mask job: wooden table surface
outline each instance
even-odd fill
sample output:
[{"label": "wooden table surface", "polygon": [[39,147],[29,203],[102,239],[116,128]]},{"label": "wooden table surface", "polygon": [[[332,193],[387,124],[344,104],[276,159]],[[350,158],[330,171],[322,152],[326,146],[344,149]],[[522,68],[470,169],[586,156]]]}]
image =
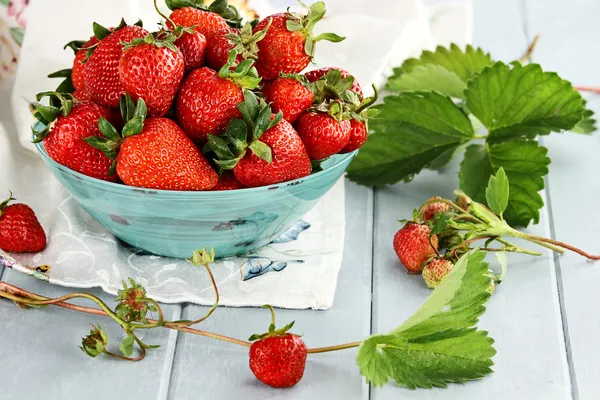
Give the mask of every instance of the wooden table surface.
[{"label": "wooden table surface", "polygon": [[[83,355],[77,346],[90,321],[106,324],[110,336],[121,338],[119,328],[107,320],[54,308],[24,311],[5,301],[0,302],[0,399],[261,399],[454,399],[465,398],[506,399],[599,399],[595,381],[600,374],[599,353],[600,321],[595,306],[600,303],[600,264],[590,263],[571,253],[559,257],[546,253],[540,258],[509,255],[509,274],[489,303],[481,324],[496,340],[495,373],[480,381],[433,390],[411,391],[390,386],[375,389],[364,383],[355,364],[356,349],[309,357],[304,379],[290,390],[273,390],[259,383],[249,371],[246,349],[209,339],[162,330],[147,333],[146,342],[163,344],[141,363],[126,363],[103,357],[92,359]],[[457,163],[441,174],[426,171],[412,182],[376,191],[347,182],[347,243],[334,306],[328,311],[278,311],[278,321],[293,320],[310,348],[366,338],[371,332],[384,332],[398,326],[431,294],[418,277],[407,276],[392,250],[391,238],[400,225],[395,220],[408,216],[414,207],[433,195],[450,196],[457,183]],[[492,53],[496,59],[511,60],[520,55],[536,32],[543,34],[533,60],[577,84],[596,84],[600,79],[600,54],[596,49],[600,31],[600,2],[588,0],[503,0],[474,0],[474,44]],[[568,242],[599,253],[596,225],[600,217],[600,187],[595,172],[600,170],[600,138],[567,133],[541,138],[553,161],[543,194],[546,204],[539,224],[530,231]],[[204,325],[206,329],[242,338],[263,330],[268,318],[265,310],[222,308]],[[2,280],[51,297],[68,292],[10,270],[0,271]],[[205,308],[193,305],[165,306],[168,319],[192,319],[205,313]],[[590,106],[600,113],[600,99],[590,98]],[[91,291],[108,301],[113,299],[96,289]]]}]

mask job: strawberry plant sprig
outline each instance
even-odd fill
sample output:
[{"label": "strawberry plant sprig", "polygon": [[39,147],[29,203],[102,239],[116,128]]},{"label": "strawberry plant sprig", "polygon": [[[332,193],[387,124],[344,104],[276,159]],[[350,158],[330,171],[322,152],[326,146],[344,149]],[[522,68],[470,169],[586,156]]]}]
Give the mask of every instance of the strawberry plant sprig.
[{"label": "strawberry plant sprig", "polygon": [[543,188],[550,162],[546,149],[536,139],[540,136],[556,132],[571,131],[579,133],[590,133],[596,130],[592,111],[586,108],[586,102],[571,84],[554,73],[544,72],[539,64],[522,65],[519,61],[508,63],[495,60],[481,49],[468,46],[463,50],[454,44],[447,48],[439,47],[434,51],[424,51],[419,58],[406,60],[389,79],[385,87],[389,95],[376,108],[381,114],[369,124],[373,133],[347,170],[349,178],[360,184],[378,187],[410,180],[424,169],[438,170],[448,164],[459,151],[466,148],[459,172],[459,188],[477,202],[486,203],[485,186],[489,178],[502,167],[510,179],[511,191],[504,217],[511,226],[524,226],[539,222],[539,210],[545,205],[539,193]]},{"label": "strawberry plant sprig", "polygon": [[[50,305],[85,313],[113,318],[127,334],[120,346],[122,355],[108,351],[108,334],[98,325],[93,325],[89,334],[82,339],[81,348],[88,356],[96,357],[102,354],[130,361],[142,361],[147,350],[157,347],[144,344],[134,332],[139,329],[167,328],[227,342],[249,348],[250,365],[253,372],[260,380],[274,387],[286,387],[294,384],[302,377],[306,355],[358,348],[357,363],[361,373],[369,382],[380,386],[392,379],[400,386],[411,388],[445,387],[450,382],[460,383],[484,377],[492,372],[493,341],[485,332],[474,327],[485,310],[484,303],[490,298],[488,267],[484,261],[485,253],[477,250],[471,250],[462,256],[446,280],[436,289],[419,310],[398,328],[386,334],[376,334],[364,340],[319,348],[306,349],[298,335],[289,333],[292,323],[281,329],[275,329],[274,316],[268,334],[251,336],[254,343],[189,327],[210,316],[216,305],[209,310],[205,318],[197,321],[165,321],[160,305],[148,297],[143,287],[132,281],[119,292],[119,307],[114,311],[96,296],[79,292],[51,299],[0,281],[0,296],[26,308]],[[214,252],[203,250],[194,253],[189,261],[196,265],[204,265],[213,281],[218,302],[218,292],[208,265],[214,260]],[[101,308],[92,308],[68,303],[73,298],[84,298],[94,302]],[[147,318],[147,312],[158,312],[158,319]],[[139,348],[139,354],[133,357],[134,345]],[[415,354],[419,354],[419,361],[415,362]]]}]

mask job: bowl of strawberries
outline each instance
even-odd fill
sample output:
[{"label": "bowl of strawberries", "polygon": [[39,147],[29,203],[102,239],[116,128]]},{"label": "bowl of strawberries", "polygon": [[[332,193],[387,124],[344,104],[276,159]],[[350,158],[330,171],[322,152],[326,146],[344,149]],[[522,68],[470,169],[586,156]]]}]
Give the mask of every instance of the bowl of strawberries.
[{"label": "bowl of strawberries", "polygon": [[313,35],[312,28],[326,13],[323,2],[313,3],[303,14],[288,12],[274,15],[243,25],[236,10],[220,0],[207,7],[169,2],[173,10],[168,16],[156,10],[165,20],[157,32],[148,32],[139,24],[129,25],[124,21],[110,29],[94,23],[92,39],[68,44],[76,52],[72,68],[50,75],[66,78],[56,91],[39,93],[33,106],[35,118],[34,141],[48,167],[81,207],[115,236],[131,245],[159,255],[180,258],[189,257],[199,246],[213,247],[219,257],[239,255],[268,244],[303,217],[339,179],[368,135],[367,119],[375,113],[370,108],[377,96],[365,98],[358,82],[346,71],[335,68],[318,69],[302,74],[314,56],[315,45],[319,40],[339,41],[344,38],[331,33]]}]

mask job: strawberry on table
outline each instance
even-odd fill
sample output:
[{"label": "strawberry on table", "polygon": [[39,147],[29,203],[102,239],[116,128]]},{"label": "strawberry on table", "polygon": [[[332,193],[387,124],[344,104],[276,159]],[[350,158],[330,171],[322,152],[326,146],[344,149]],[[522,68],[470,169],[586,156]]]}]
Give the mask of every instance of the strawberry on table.
[{"label": "strawberry on table", "polygon": [[225,133],[221,137],[209,136],[206,150],[212,150],[216,156],[215,162],[222,170],[232,170],[236,178],[244,185],[248,187],[255,187],[268,185],[300,178],[309,175],[311,171],[311,163],[305,148],[300,138],[290,123],[282,119],[281,113],[273,116],[270,108],[263,100],[259,100],[251,91],[245,91],[245,101],[238,106],[244,119],[233,118],[230,122]]},{"label": "strawberry on table", "polygon": [[195,70],[186,76],[182,83],[176,102],[176,110],[177,120],[186,134],[193,140],[201,143],[206,142],[208,135],[218,135],[222,133],[231,119],[240,116],[237,105],[244,101],[244,89],[253,89],[257,87],[260,81],[251,60],[246,60],[236,66],[235,70],[230,69],[235,65],[236,54],[234,50],[230,56],[229,62],[218,72],[206,67]]},{"label": "strawberry on table", "polygon": [[100,119],[99,126],[105,137],[101,138],[97,137],[87,139],[88,144],[104,151],[109,158],[114,160],[113,164],[120,179],[127,185],[146,188],[187,191],[209,190],[217,184],[218,176],[202,154],[174,121],[166,118],[146,118],[146,103],[140,98],[135,106],[131,97],[123,96],[120,104],[125,124],[121,134],[106,120]]},{"label": "strawberry on table", "polygon": [[296,123],[297,131],[303,142],[309,155],[310,159],[315,161],[325,159],[341,151],[350,142],[350,121],[337,119],[329,113],[317,111],[312,111],[304,114],[300,117]]},{"label": "strawberry on table", "polygon": [[250,369],[259,380],[265,384],[277,388],[283,388],[292,387],[300,381],[304,373],[308,351],[306,346],[299,336],[289,332],[295,323],[293,322],[280,329],[276,329],[274,309],[270,306],[266,306],[271,310],[272,320],[268,332],[263,334],[255,334],[248,339],[255,342],[250,346],[249,357],[249,361]]},{"label": "strawberry on table", "polygon": [[88,176],[114,182],[117,178],[109,174],[111,162],[102,151],[90,147],[83,139],[93,136],[98,137],[102,135],[97,125],[100,118],[111,119],[110,111],[91,102],[75,100],[72,95],[53,92],[38,93],[37,101],[49,96],[51,105],[44,105],[34,102],[35,117],[46,126],[44,130],[36,133],[36,142],[43,141],[45,150],[52,159],[62,165]]},{"label": "strawberry on table", "polygon": [[314,100],[314,95],[309,83],[299,75],[289,75],[280,77],[268,83],[268,89],[263,91],[266,101],[270,103],[274,112],[282,112],[283,116],[288,122],[293,123],[297,120],[300,115],[310,108]]},{"label": "strawberry on table", "polygon": [[147,106],[149,116],[153,117],[166,115],[174,100],[184,74],[184,57],[174,44],[177,37],[173,32],[161,31],[159,33],[134,40],[126,44],[119,65],[120,82],[126,93],[132,97],[134,101],[143,98]]},{"label": "strawberry on table", "polygon": [[299,73],[307,66],[314,57],[316,41],[324,40],[335,42],[341,42],[344,38],[332,33],[324,33],[317,36],[313,36],[313,29],[316,23],[323,18],[326,12],[324,3],[320,0],[309,7],[300,2],[302,6],[308,10],[307,16],[289,12],[271,15],[259,22],[255,28],[255,32],[265,29],[270,23],[265,38],[258,43],[259,51],[259,56],[256,67],[261,77],[266,80],[272,80],[276,78],[282,73]]},{"label": "strawberry on table", "polygon": [[258,57],[258,42],[263,40],[270,25],[269,23],[261,30],[253,30],[251,23],[246,23],[242,29],[228,28],[219,31],[214,35],[208,44],[206,58],[206,64],[213,69],[218,70],[228,62],[228,57],[231,51],[237,51],[237,64],[246,59],[251,59],[256,60]]},{"label": "strawberry on table", "polygon": [[404,227],[397,232],[394,237],[393,244],[394,249],[398,257],[407,270],[414,272],[420,272],[423,268],[427,260],[437,254],[438,242],[437,234],[432,235],[429,226],[415,223],[407,223]]},{"label": "strawberry on table", "polygon": [[27,252],[38,252],[43,250],[46,246],[46,235],[33,210],[28,206],[24,204],[8,204],[15,200],[10,192],[10,198],[0,203],[0,249],[9,252],[16,252],[20,253]]},{"label": "strawberry on table", "polygon": [[119,105],[119,97],[124,91],[119,78],[119,62],[123,52],[124,43],[143,38],[147,36],[148,32],[140,26],[136,25],[126,25],[123,20],[120,25],[112,31],[102,27],[98,24],[94,24],[94,31],[99,42],[92,54],[84,65],[84,82],[86,90],[90,93],[92,101],[106,108],[117,108]]}]

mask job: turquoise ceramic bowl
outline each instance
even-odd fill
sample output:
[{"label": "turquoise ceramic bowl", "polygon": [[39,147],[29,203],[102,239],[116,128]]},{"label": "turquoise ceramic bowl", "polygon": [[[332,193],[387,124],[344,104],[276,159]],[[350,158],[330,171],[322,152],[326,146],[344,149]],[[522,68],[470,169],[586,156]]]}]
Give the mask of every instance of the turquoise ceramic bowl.
[{"label": "turquoise ceramic bowl", "polygon": [[39,143],[37,147],[43,159],[63,186],[88,213],[114,235],[128,244],[158,255],[180,258],[190,257],[193,251],[204,246],[214,248],[218,257],[225,257],[239,255],[268,244],[301,219],[336,182],[343,174],[356,152],[332,157],[324,163],[322,171],[301,179],[263,187],[229,191],[205,192],[188,192],[142,189],[103,181],[80,174],[53,161],[45,151],[43,144]]}]

